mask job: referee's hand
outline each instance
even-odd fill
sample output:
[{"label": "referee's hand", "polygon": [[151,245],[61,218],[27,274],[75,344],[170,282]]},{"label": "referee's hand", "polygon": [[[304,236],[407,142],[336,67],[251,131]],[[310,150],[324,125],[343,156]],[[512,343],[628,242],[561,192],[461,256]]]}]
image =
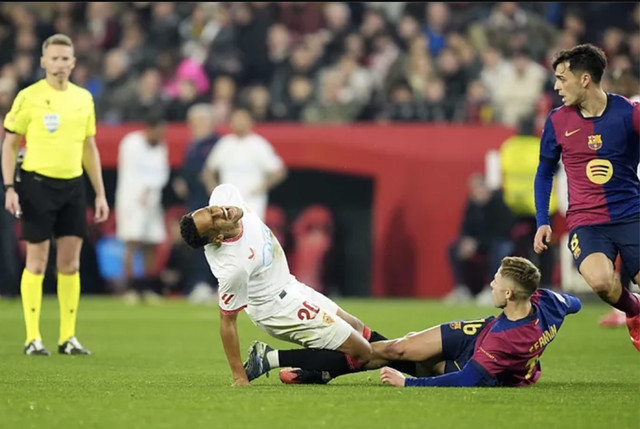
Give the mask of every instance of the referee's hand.
[{"label": "referee's hand", "polygon": [[106,200],[105,196],[96,196],[95,201],[94,220],[96,223],[100,223],[106,221],[109,215],[109,207]]},{"label": "referee's hand", "polygon": [[13,188],[9,188],[6,192],[5,197],[5,209],[13,216],[18,219],[20,218],[21,214],[21,208],[19,202],[19,197],[17,193]]}]

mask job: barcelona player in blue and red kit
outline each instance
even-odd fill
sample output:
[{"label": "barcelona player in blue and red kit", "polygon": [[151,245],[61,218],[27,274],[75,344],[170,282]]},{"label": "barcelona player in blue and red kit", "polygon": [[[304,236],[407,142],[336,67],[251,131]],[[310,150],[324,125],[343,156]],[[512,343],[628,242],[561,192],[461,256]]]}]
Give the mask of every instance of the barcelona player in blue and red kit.
[{"label": "barcelona player in blue and red kit", "polygon": [[550,342],[554,340],[566,315],[578,312],[581,308],[581,301],[571,295],[538,288],[540,277],[539,269],[528,260],[520,257],[505,257],[491,284],[494,305],[504,310],[499,316],[443,324],[418,333],[407,334],[404,338],[373,343],[374,359],[421,361],[423,369],[438,375],[426,377],[408,378],[395,369],[384,367],[381,371],[381,380],[395,386],[420,387],[523,386],[535,383],[541,375],[540,357]]},{"label": "barcelona player in blue and red kit", "polygon": [[624,268],[637,285],[640,281],[640,182],[637,175],[640,147],[640,104],[631,102],[622,96],[605,92],[599,84],[606,67],[606,57],[602,50],[592,45],[579,45],[569,50],[560,51],[553,63],[556,80],[554,88],[563,99],[563,106],[553,110],[549,115],[542,134],[539,165],[535,181],[536,216],[538,229],[534,241],[534,249],[538,254],[546,250],[551,233],[548,211],[554,171],[561,157],[568,180],[569,207],[567,213],[567,222],[570,230],[569,245],[577,268],[585,280],[601,299],[625,313],[632,342],[640,352],[640,297],[623,288],[615,272],[614,262],[619,254]]}]

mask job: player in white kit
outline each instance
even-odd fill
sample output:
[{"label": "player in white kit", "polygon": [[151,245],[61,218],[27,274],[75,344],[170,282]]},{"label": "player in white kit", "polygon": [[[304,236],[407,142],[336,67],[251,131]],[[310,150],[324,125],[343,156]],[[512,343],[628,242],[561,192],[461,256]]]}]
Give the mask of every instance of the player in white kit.
[{"label": "player in white kit", "polygon": [[[237,188],[229,184],[221,184],[214,189],[210,197],[208,206],[183,216],[180,221],[182,238],[193,248],[204,247],[205,255],[212,272],[219,282],[218,294],[221,319],[220,332],[226,356],[234,378],[234,385],[248,385],[250,380],[266,372],[269,368],[260,368],[259,373],[247,375],[240,356],[236,319],[238,312],[244,309],[254,324],[273,337],[295,343],[307,348],[337,351],[314,356],[317,364],[319,356],[326,356],[331,360],[336,358],[350,369],[360,368],[370,359],[372,350],[368,340],[372,333],[363,323],[343,310],[330,299],[298,281],[290,273],[286,257],[279,243],[271,231],[259,218],[247,208]],[[285,366],[287,362],[281,362],[275,366]]]}]

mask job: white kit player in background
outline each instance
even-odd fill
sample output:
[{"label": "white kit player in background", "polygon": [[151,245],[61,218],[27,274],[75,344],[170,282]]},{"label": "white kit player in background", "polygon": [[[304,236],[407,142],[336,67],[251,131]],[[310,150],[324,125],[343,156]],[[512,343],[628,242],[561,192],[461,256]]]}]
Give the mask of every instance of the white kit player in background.
[{"label": "white kit player in background", "polygon": [[[145,278],[151,277],[155,264],[155,247],[166,239],[166,230],[162,200],[162,190],[168,182],[170,174],[167,145],[164,140],[166,125],[160,114],[148,117],[144,130],[131,132],[122,139],[118,153],[118,170],[115,200],[116,212],[116,236],[126,244],[125,259],[125,276],[130,283],[132,275],[133,254],[139,250],[143,251],[145,263]],[[129,293],[124,297],[131,301],[136,301],[135,293]],[[149,298],[153,298],[146,284],[143,291]]]},{"label": "white kit player in background", "polygon": [[219,183],[225,183],[235,185],[247,204],[258,217],[264,221],[268,202],[268,191],[286,178],[287,170],[282,160],[267,140],[252,131],[252,120],[247,110],[239,109],[234,112],[231,118],[230,125],[232,133],[226,135],[219,140],[207,158],[201,176],[203,182],[210,192]]},{"label": "white kit player in background", "polygon": [[240,355],[236,320],[238,312],[244,309],[255,325],[271,336],[309,348],[335,350],[342,352],[362,363],[367,362],[371,355],[371,346],[362,335],[364,325],[328,298],[296,280],[290,273],[286,257],[279,243],[271,231],[245,203],[236,187],[229,184],[221,184],[212,191],[208,206],[186,215],[180,220],[182,237],[191,246],[196,248],[204,246],[204,251],[212,272],[219,282],[219,303],[221,319],[220,332],[224,348],[234,379],[234,385],[249,385]]}]

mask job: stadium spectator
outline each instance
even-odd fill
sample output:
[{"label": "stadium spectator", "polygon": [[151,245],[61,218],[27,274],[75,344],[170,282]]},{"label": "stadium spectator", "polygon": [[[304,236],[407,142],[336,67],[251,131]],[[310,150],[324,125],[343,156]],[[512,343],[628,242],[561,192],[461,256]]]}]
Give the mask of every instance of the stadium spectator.
[{"label": "stadium spectator", "polygon": [[563,98],[563,106],[550,112],[541,140],[540,159],[535,182],[536,215],[538,228],[534,241],[535,253],[546,251],[552,236],[548,211],[554,170],[561,157],[566,170],[569,186],[569,207],[567,218],[570,239],[568,245],[580,274],[599,297],[612,306],[626,313],[627,325],[633,345],[640,352],[640,297],[622,286],[615,273],[615,261],[619,253],[625,268],[636,284],[640,283],[640,184],[637,174],[639,159],[637,143],[640,131],[640,103],[633,103],[619,95],[605,92],[600,85],[607,63],[606,56],[602,50],[592,45],[578,45],[570,50],[560,51],[552,66],[557,79],[554,87]]},{"label": "stadium spectator", "polygon": [[120,123],[123,119],[122,107],[126,106],[131,102],[136,90],[138,83],[133,75],[129,72],[129,60],[125,50],[116,48],[109,51],[105,57],[103,87],[99,97],[96,102],[99,119],[105,121],[112,123]]},{"label": "stadium spectator", "polygon": [[207,157],[201,177],[207,188],[212,190],[219,184],[231,184],[237,187],[246,203],[260,219],[264,219],[268,201],[268,192],[286,178],[287,170],[282,161],[268,141],[252,131],[253,123],[252,118],[246,110],[240,109],[233,112],[230,125],[232,132],[221,138]]},{"label": "stadium spectator", "polygon": [[[46,77],[18,93],[11,109],[4,121],[6,133],[3,143],[2,167],[5,193],[5,208],[14,216],[22,218],[22,239],[27,241],[26,265],[21,280],[21,292],[27,332],[24,353],[28,355],[50,355],[42,341],[39,326],[44,274],[49,254],[51,235],[56,239],[57,259],[57,286],[60,309],[60,334],[58,344],[58,353],[78,355],[90,354],[75,337],[76,319],[80,293],[79,257],[86,228],[86,207],[82,174],[86,170],[95,193],[95,222],[104,222],[109,214],[102,177],[100,158],[94,137],[96,132],[94,104],[89,93],[69,82],[75,60],[72,41],[67,35],[56,34],[45,40],[42,49],[41,65],[45,69]],[[14,182],[17,150],[24,135],[26,142],[26,154],[20,172],[21,182]],[[44,99],[49,106],[49,113],[42,116],[34,99]]]},{"label": "stadium spectator", "polygon": [[465,301],[478,295],[485,286],[489,284],[491,274],[496,273],[502,259],[513,251],[513,246],[510,235],[513,219],[511,212],[505,204],[501,192],[497,191],[492,191],[488,188],[482,175],[477,173],[469,177],[468,184],[468,198],[462,222],[459,236],[449,248],[449,259],[456,285],[454,289],[446,299],[451,302]]},{"label": "stadium spectator", "polygon": [[137,122],[143,122],[149,111],[154,108],[164,108],[167,101],[163,96],[161,91],[162,85],[161,76],[160,72],[157,68],[149,67],[142,72],[137,84],[131,100],[121,108],[122,116],[122,121]]},{"label": "stadium spectator", "polygon": [[498,87],[496,95],[496,107],[498,118],[503,124],[515,127],[523,120],[531,116],[534,111],[535,104],[541,95],[546,77],[546,73],[543,67],[533,61],[526,50],[519,50],[513,53],[512,60]]},{"label": "stadium spectator", "polygon": [[[118,149],[118,177],[116,189],[116,237],[125,243],[124,271],[128,289],[124,297],[127,303],[135,303],[140,299],[140,295],[151,302],[157,301],[158,281],[156,254],[157,246],[165,240],[166,232],[162,202],[162,191],[169,179],[168,151],[165,140],[166,125],[163,112],[155,109],[149,112],[145,121],[144,130],[134,131],[124,136]],[[133,268],[134,254],[142,252],[144,263],[144,271],[141,277],[135,278]]]}]

